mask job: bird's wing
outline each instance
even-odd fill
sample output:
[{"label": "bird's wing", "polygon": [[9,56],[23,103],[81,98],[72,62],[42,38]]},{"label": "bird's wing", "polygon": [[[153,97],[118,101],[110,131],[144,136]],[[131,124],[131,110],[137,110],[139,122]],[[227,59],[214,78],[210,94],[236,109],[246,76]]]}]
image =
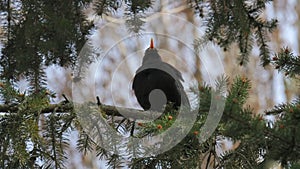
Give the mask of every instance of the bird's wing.
[{"label": "bird's wing", "polygon": [[178,80],[184,81],[184,78],[183,80],[182,76],[181,72],[180,72],[175,68],[171,65],[167,63],[163,62],[161,62],[165,64],[163,65],[166,65],[167,68],[171,70],[172,73],[173,71],[172,75],[175,75],[175,79],[180,79]]},{"label": "bird's wing", "polygon": [[176,85],[177,87],[180,91],[182,97],[182,101],[183,105],[190,107],[190,105],[189,100],[182,84],[183,81],[184,83],[184,78],[183,80],[182,76],[181,72],[180,72],[175,68],[171,65],[167,63],[163,62],[166,66],[169,69],[174,73],[172,73],[173,75],[171,76],[175,76],[176,81]]},{"label": "bird's wing", "polygon": [[146,64],[143,65],[137,69],[136,74],[142,71],[150,68],[162,70],[169,74],[175,79],[179,79],[180,81],[184,81],[180,72],[175,68],[171,65],[167,63],[159,61],[155,62],[153,62]]}]

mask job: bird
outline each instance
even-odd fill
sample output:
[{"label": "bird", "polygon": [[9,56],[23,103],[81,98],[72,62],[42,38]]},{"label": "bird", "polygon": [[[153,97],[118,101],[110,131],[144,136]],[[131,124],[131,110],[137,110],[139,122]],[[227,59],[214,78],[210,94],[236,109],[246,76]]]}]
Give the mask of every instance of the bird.
[{"label": "bird", "polygon": [[150,43],[150,47],[146,49],[142,62],[142,64],[137,70],[132,83],[132,88],[139,104],[146,111],[148,110],[153,111],[162,112],[167,104],[171,104],[173,109],[179,110],[180,106],[185,105],[183,106],[189,107],[190,105],[187,95],[182,84],[183,80],[182,75],[176,68],[169,64],[163,61],[157,50],[154,46],[154,42],[151,37]]}]

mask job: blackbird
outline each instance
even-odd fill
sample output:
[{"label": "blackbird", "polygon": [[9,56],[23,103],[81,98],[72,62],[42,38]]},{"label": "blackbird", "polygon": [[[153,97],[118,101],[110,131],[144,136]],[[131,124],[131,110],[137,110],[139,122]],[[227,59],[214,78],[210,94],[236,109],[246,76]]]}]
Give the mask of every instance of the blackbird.
[{"label": "blackbird", "polygon": [[142,62],[142,66],[137,69],[136,74],[134,78],[132,87],[136,96],[137,100],[140,105],[144,110],[148,110],[161,112],[165,108],[166,104],[171,104],[174,109],[178,110],[181,105],[190,106],[188,98],[184,90],[183,86],[181,82],[184,81],[180,72],[170,64],[163,62],[156,48],[154,48],[154,43],[152,38],[150,42],[150,48],[146,49],[144,57]]}]

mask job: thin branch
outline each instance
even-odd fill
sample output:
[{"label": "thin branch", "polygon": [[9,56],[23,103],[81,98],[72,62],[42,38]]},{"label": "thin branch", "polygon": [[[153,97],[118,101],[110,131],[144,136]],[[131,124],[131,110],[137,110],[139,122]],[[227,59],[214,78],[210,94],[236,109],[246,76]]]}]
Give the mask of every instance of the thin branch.
[{"label": "thin branch", "polygon": [[62,94],[62,95],[64,98],[66,103],[70,102],[69,101],[65,94]]},{"label": "thin branch", "polygon": [[[43,109],[42,109],[40,113],[44,114],[49,113],[56,112],[60,113],[58,112],[68,112],[73,110],[73,105],[70,103],[66,103],[68,104],[49,104],[49,106]],[[19,107],[17,105],[13,105],[1,104],[0,107],[0,112],[5,113],[17,113],[19,111]]]},{"label": "thin branch", "polygon": [[99,106],[103,105],[102,104],[100,100],[99,96],[96,97],[97,101],[97,105]]}]

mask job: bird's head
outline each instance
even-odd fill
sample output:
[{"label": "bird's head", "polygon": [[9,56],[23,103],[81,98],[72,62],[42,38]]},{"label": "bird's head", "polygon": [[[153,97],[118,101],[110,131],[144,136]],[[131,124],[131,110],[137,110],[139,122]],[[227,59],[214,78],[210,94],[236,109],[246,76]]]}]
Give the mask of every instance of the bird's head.
[{"label": "bird's head", "polygon": [[152,38],[151,37],[150,46],[147,50],[146,48],[145,54],[143,60],[143,64],[153,63],[156,62],[160,62],[162,61],[160,56],[159,56],[158,52],[156,48],[154,48],[154,43]]}]

